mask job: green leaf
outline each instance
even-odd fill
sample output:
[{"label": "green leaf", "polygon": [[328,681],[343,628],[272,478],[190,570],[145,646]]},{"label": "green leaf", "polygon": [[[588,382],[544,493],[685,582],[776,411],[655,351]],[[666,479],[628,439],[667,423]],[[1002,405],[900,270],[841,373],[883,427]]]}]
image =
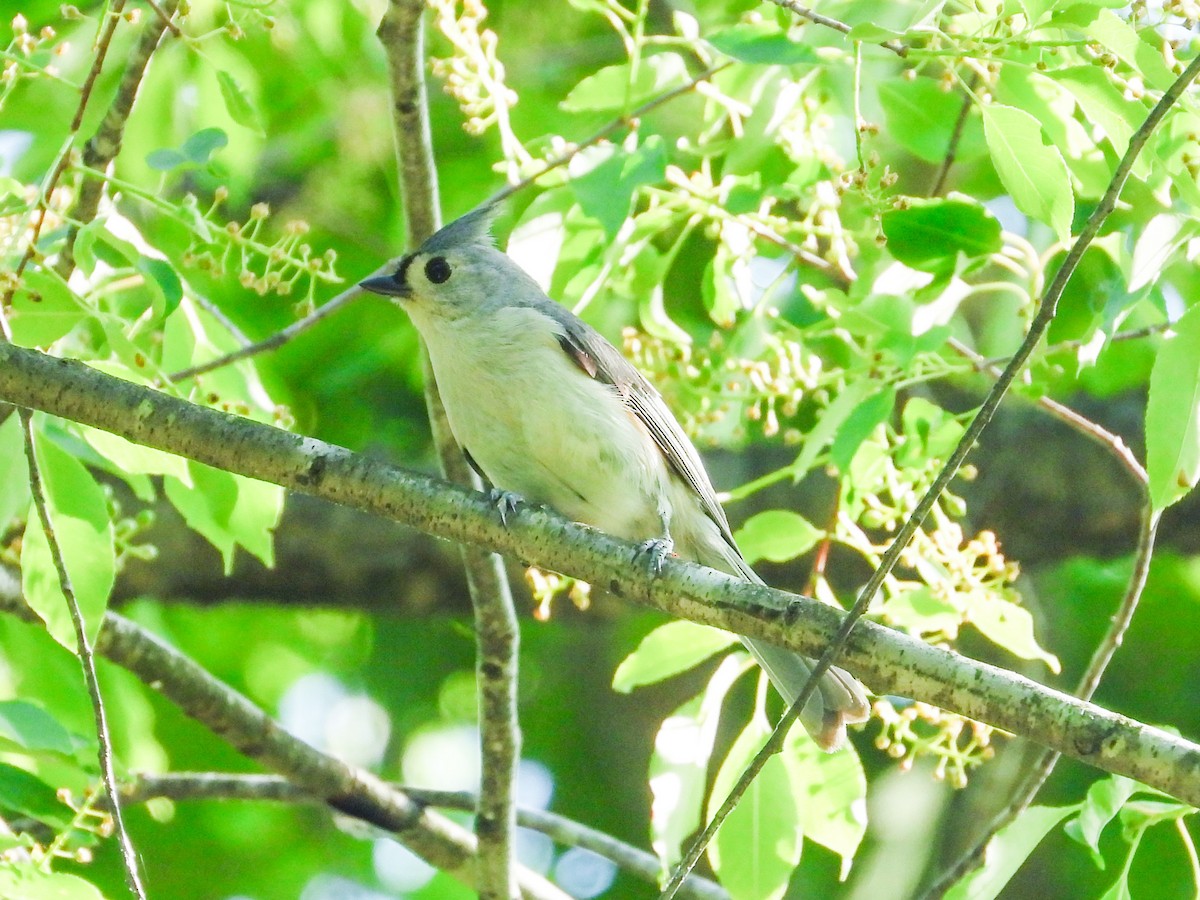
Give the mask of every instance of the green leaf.
[{"label": "green leaf", "polygon": [[656,628],[644,637],[636,649],[620,663],[613,677],[613,689],[621,693],[629,693],[634,688],[658,682],[694,668],[716,653],[737,642],[737,637],[727,632],[685,621],[675,621]]},{"label": "green leaf", "polygon": [[821,451],[836,436],[842,425],[873,388],[864,381],[857,381],[846,386],[820,415],[816,425],[804,438],[801,452],[792,466],[794,479],[799,480],[811,469]]},{"label": "green leaf", "polygon": [[190,136],[184,143],[181,149],[183,155],[190,161],[198,165],[207,165],[213,153],[228,145],[229,139],[225,131],[219,128],[213,127],[200,130]]},{"label": "green leaf", "polygon": [[14,294],[9,319],[13,334],[13,342],[21,346],[45,348],[69,332],[88,317],[89,313],[63,282],[55,276],[35,269],[24,274],[22,287]]},{"label": "green leaf", "polygon": [[0,532],[5,532],[18,515],[25,516],[30,506],[29,475],[24,449],[24,438],[19,415],[9,415],[6,421],[0,423]]},{"label": "green leaf", "polygon": [[251,102],[247,93],[232,74],[223,70],[218,70],[216,74],[219,88],[226,109],[233,121],[246,128],[260,134],[263,133],[259,114]]},{"label": "green leaf", "polygon": [[28,771],[0,761],[0,807],[26,815],[57,828],[69,828],[75,815],[70,807],[59,800],[55,789]]},{"label": "green leaf", "polygon": [[815,64],[819,60],[813,47],[793,41],[777,27],[769,23],[739,24],[716,32],[708,36],[709,43],[722,53],[744,63],[789,65],[799,63]]},{"label": "green leaf", "polygon": [[191,528],[203,535],[222,555],[226,574],[231,574],[236,547],[241,546],[268,566],[273,566],[273,532],[282,511],[284,492],[280,487],[220,470],[192,461],[187,462],[192,488],[173,476],[164,478],[165,494]]},{"label": "green leaf", "polygon": [[936,633],[955,634],[962,619],[962,613],[952,601],[936,594],[928,587],[922,586],[887,598],[882,605],[882,613],[896,626],[916,635]]},{"label": "green leaf", "polygon": [[[722,884],[735,900],[776,900],[783,897],[793,872],[801,857],[804,837],[797,795],[783,754],[772,755],[739,803],[729,815],[708,848],[709,859]],[[763,716],[755,715],[735,741],[718,772],[710,796],[707,816],[710,820],[740,776],[770,736],[772,730]]]},{"label": "green leaf", "polygon": [[171,475],[187,485],[191,484],[187,462],[184,458],[152,448],[133,443],[117,435],[87,426],[80,426],[81,436],[96,452],[110,461],[122,471],[127,473],[147,475]]},{"label": "green leaf", "polygon": [[907,208],[889,210],[882,215],[883,231],[888,241],[888,251],[899,261],[913,268],[933,272],[957,258],[960,253],[969,258],[982,258],[998,252],[1002,246],[1000,222],[983,205],[973,201],[932,199],[909,201]]},{"label": "green leaf", "polygon": [[1200,474],[1200,306],[1193,306],[1172,326],[1174,334],[1162,342],[1151,373],[1145,423],[1150,498],[1153,508],[1160,511],[1174,504],[1194,487]]},{"label": "green leaf", "polygon": [[1038,120],[1022,110],[998,104],[989,104],[982,107],[984,130],[991,158],[1001,181],[1019,210],[1034,219],[1050,226],[1062,242],[1069,240],[1074,212],[1074,202],[1068,168],[1057,148],[1046,143]]},{"label": "green leaf", "polygon": [[1057,657],[1043,650],[1035,639],[1032,617],[1028,610],[1011,602],[983,593],[969,596],[965,604],[964,619],[972,624],[990,640],[1021,658],[1042,660],[1056,674],[1062,670]]},{"label": "green leaf", "polygon": [[603,68],[581,80],[561,103],[561,108],[569,112],[587,112],[620,110],[637,106],[663,93],[687,84],[690,79],[683,59],[677,53],[663,53],[641,59],[636,76],[630,85],[631,66],[629,62]]},{"label": "green leaf", "polygon": [[[47,509],[89,639],[94,641],[99,630],[115,578],[115,556],[112,527],[104,493],[83,465],[53,441],[39,427],[35,444],[37,462],[47,500]],[[52,636],[67,649],[77,652],[76,636],[47,540],[35,510],[31,509],[22,546],[21,564],[23,589],[27,602],[43,620]]]},{"label": "green leaf", "polygon": [[572,176],[570,185],[584,212],[601,223],[609,240],[613,240],[629,215],[633,196],[640,186],[661,181],[664,175],[667,159],[663,139],[657,135],[653,135],[631,152],[619,147],[603,149],[608,153],[607,159],[593,166],[583,174],[576,176],[574,172],[588,163],[585,154],[577,155],[571,164]]},{"label": "green leaf", "polygon": [[[900,79],[883,80],[879,85],[877,91],[887,122],[887,133],[905,149],[920,159],[932,163],[941,163],[949,148],[963,101],[957,93],[944,91],[939,82],[928,78],[918,78],[911,81]],[[974,123],[975,144],[978,148],[978,124]]]},{"label": "green leaf", "polygon": [[747,561],[751,564],[764,559],[776,563],[789,561],[810,549],[820,541],[824,533],[801,516],[791,511],[775,509],[755,514],[735,533],[735,539]]},{"label": "green leaf", "polygon": [[873,433],[877,426],[887,420],[891,415],[895,404],[896,392],[894,386],[888,385],[868,397],[856,406],[840,427],[830,449],[830,457],[834,465],[843,473],[848,470],[854,457],[862,443]]},{"label": "green leaf", "polygon": [[94,885],[74,875],[45,871],[32,865],[0,864],[0,895],[8,900],[104,900],[104,895]]},{"label": "green leaf", "polygon": [[837,753],[828,753],[820,749],[801,727],[795,725],[789,733],[781,756],[787,769],[794,793],[797,797],[805,837],[818,843],[842,857],[841,878],[845,879],[867,828],[867,780],[858,755],[849,744]]},{"label": "green leaf", "polygon": [[944,895],[945,900],[991,900],[999,895],[1005,886],[1049,831],[1078,809],[1078,805],[1054,808],[1034,806],[1025,810],[1009,825],[999,831],[989,843],[985,853],[983,865],[963,878]]},{"label": "green leaf", "polygon": [[145,160],[148,167],[157,171],[169,171],[188,162],[187,157],[177,149],[171,148],[159,148],[147,154]]},{"label": "green leaf", "polygon": [[162,321],[177,308],[183,296],[183,288],[180,279],[172,266],[164,260],[140,255],[135,264],[136,269],[145,277],[147,286],[151,289],[154,310],[158,321]]},{"label": "green leaf", "polygon": [[46,751],[66,755],[73,754],[74,744],[69,733],[57,720],[41,707],[25,700],[0,700],[0,739],[6,740],[25,750],[36,752]]},{"label": "green leaf", "polygon": [[747,667],[749,658],[739,654],[727,657],[721,662],[703,694],[684,704],[664,720],[657,734],[649,768],[649,784],[652,796],[651,817],[652,845],[666,872],[681,857],[681,843],[699,827],[708,764],[712,751],[722,704],[731,686]]},{"label": "green leaf", "polygon": [[1138,790],[1138,783],[1126,777],[1114,775],[1091,784],[1085,801],[1080,805],[1078,816],[1065,825],[1066,834],[1089,849],[1098,868],[1105,869],[1105,863],[1099,847],[1100,836],[1107,824],[1117,815],[1128,800]]},{"label": "green leaf", "polygon": [[[1107,137],[1118,155],[1123,155],[1133,134],[1145,118],[1147,111],[1143,104],[1125,97],[1112,81],[1106,70],[1098,66],[1086,65],[1051,69],[1042,76],[1051,78],[1069,92],[1088,121],[1100,127]],[[1149,172],[1149,165],[1143,153],[1135,163],[1134,174],[1143,177]]]}]

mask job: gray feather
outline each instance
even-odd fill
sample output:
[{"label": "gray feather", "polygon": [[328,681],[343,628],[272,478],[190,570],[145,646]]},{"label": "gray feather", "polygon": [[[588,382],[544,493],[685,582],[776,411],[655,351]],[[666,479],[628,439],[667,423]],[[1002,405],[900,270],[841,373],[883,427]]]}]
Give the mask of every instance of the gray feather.
[{"label": "gray feather", "polygon": [[475,209],[446,225],[425,241],[419,249],[419,253],[439,253],[454,249],[461,249],[476,246],[491,247],[495,245],[491,232],[491,224],[500,211],[500,204],[488,204]]}]

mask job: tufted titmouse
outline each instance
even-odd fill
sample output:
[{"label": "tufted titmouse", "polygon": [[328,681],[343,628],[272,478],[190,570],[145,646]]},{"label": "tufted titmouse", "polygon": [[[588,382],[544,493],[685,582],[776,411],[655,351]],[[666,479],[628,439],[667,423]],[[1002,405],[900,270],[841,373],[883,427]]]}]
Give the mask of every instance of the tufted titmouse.
[{"label": "tufted titmouse", "polygon": [[[482,206],[444,227],[401,261],[394,274],[370,278],[360,285],[368,291],[396,298],[424,338],[451,429],[473,468],[495,488],[502,514],[518,497],[630,541],[641,541],[652,562],[668,552],[762,584],[740,553],[699,456],[655,389],[601,334],[547,296],[529,276],[494,245],[489,230],[495,207]],[[845,724],[868,719],[869,706],[861,685],[845,671],[831,667],[805,707],[800,721],[821,747],[833,751],[845,741]],[[792,651],[744,638],[745,644],[789,703],[805,683],[812,663]]]}]

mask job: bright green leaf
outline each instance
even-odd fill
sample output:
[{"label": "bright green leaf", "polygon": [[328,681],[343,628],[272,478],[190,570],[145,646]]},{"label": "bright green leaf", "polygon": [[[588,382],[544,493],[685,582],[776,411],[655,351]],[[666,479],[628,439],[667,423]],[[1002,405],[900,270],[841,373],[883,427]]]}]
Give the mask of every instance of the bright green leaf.
[{"label": "bright green leaf", "polygon": [[820,453],[825,447],[838,433],[842,425],[873,389],[866,381],[855,381],[846,386],[821,414],[815,427],[804,437],[801,451],[792,467],[795,479],[800,479],[811,469]]},{"label": "bright green leaf", "polygon": [[204,165],[208,163],[213,153],[227,146],[229,141],[228,136],[223,129],[212,127],[200,130],[188,137],[181,149],[183,155],[190,161],[198,165]]},{"label": "bright green leaf", "polygon": [[74,814],[70,807],[58,799],[56,790],[28,771],[0,761],[0,807],[21,813],[58,828],[70,827]]},{"label": "bright green leaf", "polygon": [[[804,837],[797,795],[783,753],[772,756],[752,783],[740,802],[729,815],[708,848],[709,859],[722,884],[735,900],[777,900],[784,895],[793,872],[801,857]],[[738,779],[771,734],[771,728],[763,717],[756,715],[737,738],[718,771],[710,796],[707,818],[712,817]]]},{"label": "bright green leaf", "polygon": [[825,533],[797,514],[787,510],[774,509],[755,514],[736,532],[735,539],[747,561],[752,564],[763,559],[773,562],[786,562],[809,550],[819,542]]},{"label": "bright green leaf", "polygon": [[1025,810],[1009,825],[999,831],[989,843],[982,866],[961,879],[944,896],[945,900],[992,900],[999,895],[1005,886],[1049,831],[1065,818],[1077,810],[1078,806],[1052,808],[1040,806],[1033,806]]},{"label": "bright green leaf", "polygon": [[46,871],[33,865],[2,864],[0,868],[0,895],[8,900],[105,900],[104,895],[95,886],[81,878],[70,874]]},{"label": "bright green leaf", "polygon": [[1151,372],[1145,424],[1150,497],[1154,510],[1163,510],[1180,499],[1195,485],[1200,474],[1200,306],[1193,306],[1174,324],[1172,336],[1163,341]]},{"label": "bright green leaf", "polygon": [[227,111],[232,119],[240,125],[257,133],[262,133],[259,115],[246,92],[231,73],[219,69],[216,74],[221,95]]},{"label": "bright green leaf", "polygon": [[104,431],[86,426],[80,426],[82,437],[99,454],[127,473],[150,475],[171,475],[190,486],[190,476],[185,458],[152,448],[133,443],[123,438]]},{"label": "bright green leaf", "polygon": [[173,148],[159,148],[147,154],[145,160],[148,167],[157,171],[169,171],[182,165],[188,161],[186,156],[178,150]]},{"label": "bright green leaf", "polygon": [[712,628],[685,621],[675,621],[656,628],[644,637],[636,649],[620,663],[613,677],[613,689],[621,693],[627,693],[637,687],[659,682],[691,669],[737,641],[737,636]]},{"label": "bright green leaf", "polygon": [[65,284],[57,277],[36,269],[24,274],[22,286],[14,295],[9,316],[14,343],[28,347],[46,347],[65,335],[90,315]]},{"label": "bright green leaf", "polygon": [[867,823],[867,782],[860,758],[850,745],[835,753],[828,753],[820,749],[802,727],[794,726],[789,733],[781,756],[788,771],[793,791],[797,796],[804,835],[842,857],[841,878],[845,878],[866,831]]},{"label": "bright green leaf", "polygon": [[664,720],[657,734],[649,769],[649,784],[652,796],[651,815],[652,845],[666,872],[680,858],[682,842],[698,828],[705,790],[707,771],[723,701],[731,686],[747,667],[748,659],[740,655],[731,655],[721,662],[703,694],[684,704]]},{"label": "bright green leaf", "polygon": [[788,65],[798,63],[816,64],[818,58],[813,47],[793,41],[770,22],[736,25],[716,32],[707,37],[710,44],[722,53],[744,63]]},{"label": "bright green leaf", "polygon": [[883,603],[882,612],[895,626],[917,635],[936,633],[955,634],[962,619],[962,613],[953,602],[933,592],[930,588],[922,586],[887,598]]},{"label": "bright green leaf", "polygon": [[69,733],[57,720],[41,707],[25,700],[0,700],[0,739],[6,740],[25,750],[36,752],[45,751],[66,755],[73,753],[74,744]]},{"label": "bright green leaf", "polygon": [[158,322],[175,311],[183,297],[183,287],[178,275],[170,264],[164,260],[140,255],[136,263],[136,268],[146,278],[146,282],[153,292],[155,312]]},{"label": "bright green leaf", "polygon": [[[601,223],[609,239],[615,238],[619,229],[628,217],[633,197],[639,187],[661,181],[664,175],[667,157],[662,136],[652,135],[632,152],[619,148],[611,148],[611,155],[582,175],[571,179],[571,187],[584,212]],[[583,154],[571,162],[575,167]]]},{"label": "bright green leaf", "polygon": [[969,258],[982,258],[998,252],[1002,246],[1000,222],[981,204],[964,200],[911,200],[905,208],[888,210],[882,217],[883,231],[888,241],[888,250],[893,257],[912,268],[932,271],[962,254]]},{"label": "bright green leaf", "polygon": [[[83,465],[38,429],[35,446],[39,470],[47,498],[47,509],[89,639],[94,641],[100,627],[115,577],[115,557],[112,528],[106,499],[101,488]],[[77,649],[76,636],[46,537],[36,512],[31,509],[22,546],[21,565],[23,590],[27,601],[43,620],[56,640],[74,653]]]},{"label": "bright green leaf", "polygon": [[24,439],[19,415],[9,415],[6,421],[0,423],[0,531],[5,531],[18,515],[23,516],[27,513],[31,499],[29,490],[28,469],[24,448]]},{"label": "bright green leaf", "polygon": [[1098,868],[1105,869],[1105,863],[1099,847],[1100,836],[1106,826],[1118,813],[1138,788],[1137,782],[1122,776],[1114,775],[1093,783],[1088,791],[1087,797],[1080,807],[1078,816],[1066,824],[1065,831],[1069,836],[1089,849]]},{"label": "bright green leaf", "polygon": [[994,166],[1002,182],[1019,210],[1034,219],[1050,226],[1060,241],[1069,240],[1074,212],[1074,204],[1069,171],[1058,149],[1046,143],[1038,120],[1023,110],[998,104],[989,104],[982,107],[985,136]]},{"label": "bright green leaf", "polygon": [[848,470],[855,454],[864,441],[873,433],[878,425],[886,421],[891,415],[895,404],[896,392],[893,386],[887,385],[858,404],[841,425],[830,449],[830,458],[839,471],[844,472]]},{"label": "bright green leaf", "polygon": [[618,110],[639,105],[663,93],[687,84],[689,77],[684,60],[676,53],[663,53],[641,59],[636,76],[630,85],[631,66],[629,62],[604,68],[580,81],[562,102],[560,107],[569,112],[593,112]]},{"label": "bright green leaf", "polygon": [[166,477],[163,482],[166,496],[184,518],[188,525],[206,538],[222,555],[226,573],[231,574],[236,546],[241,546],[268,566],[273,565],[273,531],[281,514],[284,494],[280,487],[220,470],[192,461],[187,461],[192,487],[173,477]]},{"label": "bright green leaf", "polygon": [[1042,660],[1056,674],[1062,669],[1057,657],[1041,648],[1034,635],[1033,619],[1028,610],[1013,603],[990,595],[981,594],[968,597],[965,605],[964,618],[992,641],[1020,658]]},{"label": "bright green leaf", "polygon": [[[887,134],[913,155],[929,163],[941,163],[948,151],[963,101],[958,94],[945,91],[936,80],[926,78],[918,78],[911,81],[902,79],[890,79],[880,82],[876,90],[887,121]],[[974,145],[978,149],[978,121],[973,124],[975,138]]]}]

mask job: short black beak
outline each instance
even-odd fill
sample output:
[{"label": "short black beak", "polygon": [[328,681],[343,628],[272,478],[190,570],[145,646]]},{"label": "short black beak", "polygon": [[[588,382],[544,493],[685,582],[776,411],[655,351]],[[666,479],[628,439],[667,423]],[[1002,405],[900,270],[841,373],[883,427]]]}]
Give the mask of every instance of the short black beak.
[{"label": "short black beak", "polygon": [[370,292],[391,297],[407,297],[411,292],[409,287],[396,279],[394,275],[383,275],[369,278],[359,283],[359,287]]}]

